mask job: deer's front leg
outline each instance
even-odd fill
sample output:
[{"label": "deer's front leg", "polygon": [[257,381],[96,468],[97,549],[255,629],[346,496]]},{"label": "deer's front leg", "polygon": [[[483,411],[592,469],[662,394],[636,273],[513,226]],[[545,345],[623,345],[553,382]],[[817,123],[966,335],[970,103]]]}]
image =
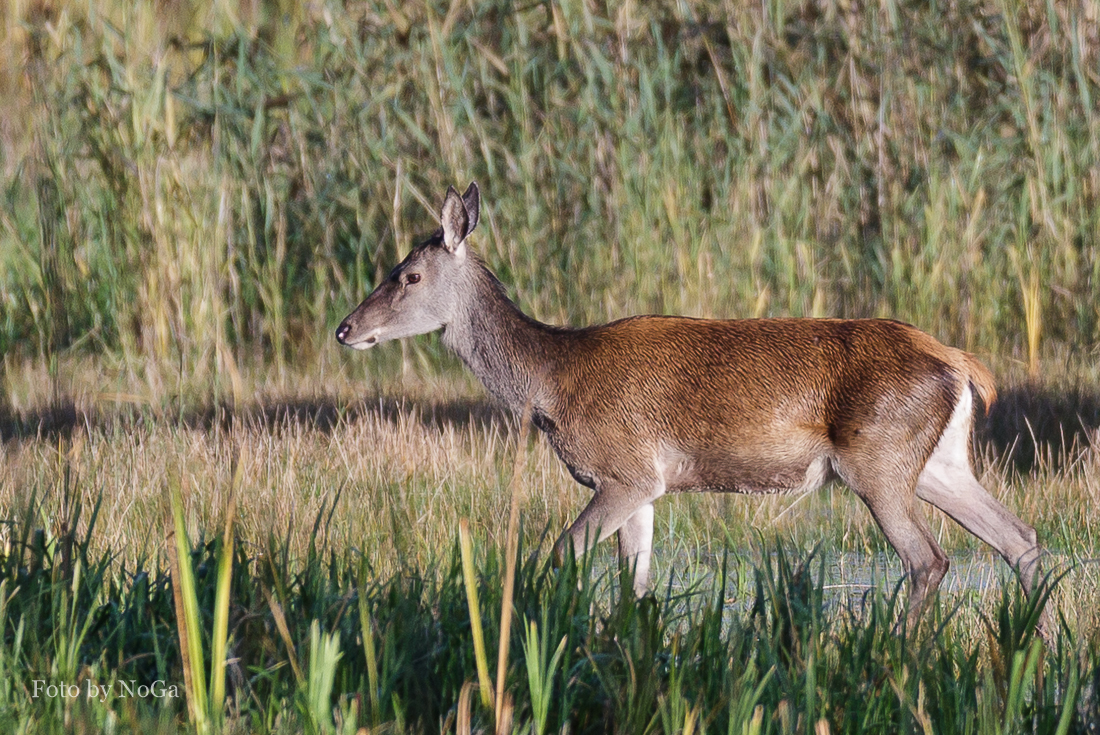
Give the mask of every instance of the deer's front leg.
[{"label": "deer's front leg", "polygon": [[559,565],[564,557],[566,545],[571,543],[575,554],[579,558],[597,543],[618,532],[620,555],[623,563],[635,567],[634,588],[637,594],[643,594],[647,584],[653,533],[653,500],[661,494],[658,483],[650,484],[651,491],[640,491],[635,487],[616,485],[602,487],[570,527],[558,541],[555,547],[555,556]]},{"label": "deer's front leg", "polygon": [[620,564],[625,568],[633,572],[633,584],[635,595],[641,597],[646,592],[648,580],[654,528],[654,505],[650,503],[639,508],[617,531],[618,537]]}]

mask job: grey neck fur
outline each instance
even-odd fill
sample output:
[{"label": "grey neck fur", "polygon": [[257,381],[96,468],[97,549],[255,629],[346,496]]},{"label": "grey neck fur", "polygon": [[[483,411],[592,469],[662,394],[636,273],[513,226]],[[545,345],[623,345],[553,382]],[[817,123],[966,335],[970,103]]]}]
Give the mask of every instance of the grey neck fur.
[{"label": "grey neck fur", "polygon": [[544,380],[544,369],[554,354],[553,344],[562,331],[541,323],[527,316],[504,294],[502,285],[488,269],[471,255],[466,267],[462,271],[462,282],[457,290],[459,295],[452,320],[444,328],[443,342],[458,355],[493,396],[518,413],[523,413],[529,399],[537,405]]}]

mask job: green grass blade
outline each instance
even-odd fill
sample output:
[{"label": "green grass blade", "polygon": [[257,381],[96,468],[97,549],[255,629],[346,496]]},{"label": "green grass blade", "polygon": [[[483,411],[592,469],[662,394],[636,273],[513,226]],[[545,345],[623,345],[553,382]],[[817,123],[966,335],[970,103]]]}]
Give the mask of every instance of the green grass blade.
[{"label": "green grass blade", "polygon": [[175,556],[173,573],[173,592],[176,599],[177,616],[182,611],[182,626],[178,620],[181,653],[185,662],[185,688],[187,692],[189,708],[197,731],[204,732],[207,727],[207,694],[203,664],[203,654],[201,636],[201,620],[199,615],[195,582],[190,560],[191,549],[185,525],[178,481],[173,478],[170,490],[170,500],[174,534],[174,545],[170,544]]},{"label": "green grass blade", "polygon": [[234,551],[235,491],[239,484],[243,464],[239,455],[234,458],[233,477],[228,502],[224,532],[217,554],[217,573],[211,660],[210,705],[210,717],[216,722],[220,722],[224,712],[225,694],[226,662],[228,643],[228,624]]},{"label": "green grass blade", "polygon": [[368,696],[371,709],[372,724],[377,727],[381,722],[381,708],[379,696],[379,678],[377,657],[372,621],[366,597],[361,586],[358,596],[358,603],[360,618],[361,633],[363,641],[369,691]]}]

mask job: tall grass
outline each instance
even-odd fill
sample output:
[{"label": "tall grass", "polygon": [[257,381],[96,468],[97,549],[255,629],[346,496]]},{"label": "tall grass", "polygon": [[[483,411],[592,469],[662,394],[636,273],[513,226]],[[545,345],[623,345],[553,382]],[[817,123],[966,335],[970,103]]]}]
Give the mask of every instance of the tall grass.
[{"label": "tall grass", "polygon": [[[7,63],[0,84],[17,102],[1,113],[0,349],[8,358],[95,353],[144,396],[156,398],[190,389],[227,397],[243,364],[272,365],[275,385],[302,367],[316,371],[333,360],[329,329],[391,266],[418,233],[429,232],[445,185],[477,178],[485,191],[486,212],[476,245],[529,311],[548,321],[580,323],[651,310],[718,316],[785,315],[896,316],[970,349],[1024,360],[1084,352],[1099,338],[1100,143],[1097,9],[1094,0],[1033,5],[1006,0],[927,5],[796,3],[751,7],[714,1],[597,7],[592,3],[409,3],[123,3],[112,0],[49,0],[9,6],[0,25]],[[436,365],[438,344],[410,342],[407,365]]]},{"label": "tall grass", "polygon": [[[924,634],[898,635],[894,625],[901,608],[897,593],[878,585],[859,595],[836,599],[823,587],[824,561],[770,542],[760,546],[747,566],[725,557],[711,582],[688,591],[635,597],[628,581],[593,584],[594,568],[568,560],[560,571],[521,544],[513,602],[521,617],[539,622],[508,637],[513,654],[503,675],[515,732],[747,733],[827,732],[1090,732],[1096,716],[1100,667],[1095,640],[1076,640],[1067,627],[1055,647],[1045,651],[1034,633],[1035,600],[1021,600],[1014,588],[995,601],[983,625],[985,640],[968,636],[956,610],[938,606]],[[454,539],[431,564],[394,575],[372,575],[365,559],[352,549],[311,550],[304,558],[287,562],[282,542],[274,540],[248,557],[238,555],[231,567],[232,691],[222,732],[354,732],[359,725],[390,732],[487,732],[495,720],[492,706],[471,707],[469,693],[475,655],[463,568]],[[0,664],[7,676],[0,688],[0,721],[9,731],[63,732],[126,728],[171,733],[204,728],[177,698],[118,695],[118,682],[163,680],[177,687],[181,672],[167,573],[158,565],[134,567],[135,575],[84,577],[80,568],[107,569],[108,559],[86,554],[98,530],[93,522],[84,532],[72,529],[68,540],[81,558],[69,569],[54,548],[8,546],[0,558]],[[503,597],[501,576],[507,564],[500,545],[489,544],[475,562],[475,584],[491,612]],[[117,695],[101,698],[33,696],[36,681],[114,686]],[[216,617],[218,574],[199,572],[192,580],[201,618]],[[93,621],[69,652],[50,644],[69,630],[67,616],[36,615],[43,608],[72,607],[73,619]],[[200,544],[187,554],[196,570],[213,569],[222,555],[219,543]],[[730,606],[734,570],[749,577],[751,591],[740,605]],[[288,640],[309,641],[307,666],[297,666],[297,652]],[[501,619],[479,614],[490,637],[501,631]],[[271,590],[285,601],[282,605],[265,604],[260,590]],[[381,651],[363,632],[380,629]],[[145,635],[133,635],[132,620],[139,620]]]}]

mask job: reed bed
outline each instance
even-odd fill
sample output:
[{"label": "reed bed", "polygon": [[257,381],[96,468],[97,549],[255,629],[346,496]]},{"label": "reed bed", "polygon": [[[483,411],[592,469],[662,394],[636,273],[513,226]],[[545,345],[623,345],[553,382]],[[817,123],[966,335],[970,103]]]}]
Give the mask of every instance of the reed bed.
[{"label": "reed bed", "polygon": [[[917,324],[942,339],[996,359],[1017,360],[1037,376],[1043,359],[1094,361],[1099,328],[1100,60],[1096,0],[1038,4],[998,0],[931,6],[894,3],[770,2],[754,7],[711,1],[600,6],[594,3],[269,3],[40,0],[10,4],[0,17],[4,63],[0,85],[11,102],[1,114],[0,347],[6,362],[102,354],[105,372],[158,399],[183,392],[226,395],[240,372],[260,363],[284,390],[294,372],[351,357],[331,358],[331,328],[433,223],[445,186],[477,179],[485,193],[485,217],[475,245],[531,314],[551,322],[582,323],[653,311],[728,317],[774,315],[891,316]],[[438,344],[417,342],[402,357],[409,368],[439,363]]]}]

